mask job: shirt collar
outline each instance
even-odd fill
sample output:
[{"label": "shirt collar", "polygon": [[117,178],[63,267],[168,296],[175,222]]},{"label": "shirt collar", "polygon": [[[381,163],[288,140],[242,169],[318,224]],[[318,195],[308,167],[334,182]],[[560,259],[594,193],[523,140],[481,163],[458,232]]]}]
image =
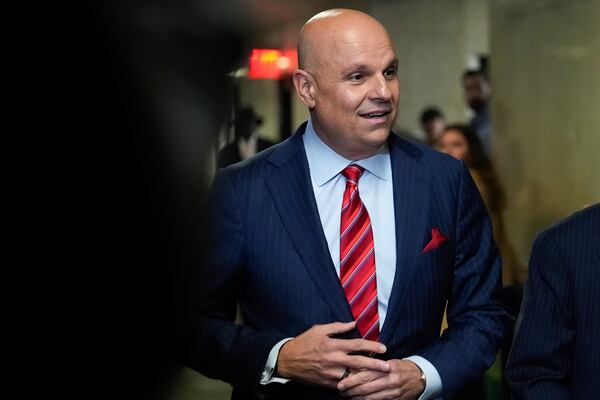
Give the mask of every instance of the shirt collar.
[{"label": "shirt collar", "polygon": [[318,186],[322,186],[340,173],[344,168],[353,163],[361,166],[367,171],[380,179],[385,180],[389,180],[389,169],[385,166],[390,163],[389,155],[389,151],[387,143],[375,154],[365,159],[355,161],[347,159],[337,153],[333,150],[325,143],[321,139],[315,132],[311,119],[309,119],[303,138],[305,149],[311,172]]}]

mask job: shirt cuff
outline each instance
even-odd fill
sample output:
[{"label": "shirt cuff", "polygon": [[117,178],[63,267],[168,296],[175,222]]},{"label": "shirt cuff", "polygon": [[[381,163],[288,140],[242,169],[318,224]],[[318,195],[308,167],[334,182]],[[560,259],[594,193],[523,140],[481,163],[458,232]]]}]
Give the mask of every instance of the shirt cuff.
[{"label": "shirt cuff", "polygon": [[272,383],[286,383],[290,381],[289,379],[274,377],[274,373],[280,349],[285,343],[294,338],[285,338],[279,342],[274,346],[270,352],[264,369],[261,376],[260,384],[265,385]]},{"label": "shirt cuff", "polygon": [[424,400],[434,398],[441,396],[442,392],[442,383],[441,378],[437,370],[429,361],[422,357],[418,356],[411,356],[404,359],[414,362],[422,370],[425,375],[426,379],[426,386],[424,391],[418,399],[419,400]]}]

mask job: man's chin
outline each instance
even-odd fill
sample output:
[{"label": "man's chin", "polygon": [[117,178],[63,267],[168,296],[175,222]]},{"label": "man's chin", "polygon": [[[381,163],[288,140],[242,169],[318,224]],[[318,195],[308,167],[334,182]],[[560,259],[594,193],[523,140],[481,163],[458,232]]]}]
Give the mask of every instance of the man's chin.
[{"label": "man's chin", "polygon": [[384,142],[386,141],[391,131],[391,127],[387,124],[372,130],[369,136],[375,142],[379,141]]},{"label": "man's chin", "polygon": [[385,144],[391,132],[390,127],[385,126],[373,131],[367,136],[367,142],[372,149],[378,149]]}]

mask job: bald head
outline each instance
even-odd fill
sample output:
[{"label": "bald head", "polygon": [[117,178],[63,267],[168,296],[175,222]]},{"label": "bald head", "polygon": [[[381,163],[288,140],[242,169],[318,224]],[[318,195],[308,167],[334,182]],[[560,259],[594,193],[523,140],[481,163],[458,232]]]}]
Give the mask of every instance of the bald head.
[{"label": "bald head", "polygon": [[298,43],[298,56],[299,68],[312,71],[319,67],[335,49],[336,45],[339,41],[358,41],[362,35],[384,35],[389,39],[386,29],[376,19],[361,11],[346,9],[333,9],[318,13],[306,22],[301,31]]},{"label": "bald head", "polygon": [[396,114],[399,95],[399,82],[397,77],[398,61],[390,38],[384,27],[368,14],[354,10],[334,9],[317,14],[306,23],[300,35],[298,48],[300,68],[294,71],[293,80],[299,98],[309,109],[314,130],[324,143],[346,159],[357,160],[371,156],[381,149],[388,137]]}]

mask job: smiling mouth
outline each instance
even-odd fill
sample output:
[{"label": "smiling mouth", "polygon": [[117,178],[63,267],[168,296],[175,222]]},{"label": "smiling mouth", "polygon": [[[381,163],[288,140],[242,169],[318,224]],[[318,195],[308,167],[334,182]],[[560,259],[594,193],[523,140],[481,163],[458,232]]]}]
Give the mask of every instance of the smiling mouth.
[{"label": "smiling mouth", "polygon": [[361,117],[369,119],[375,118],[379,118],[384,117],[390,114],[391,111],[376,111],[372,112],[359,114]]}]

